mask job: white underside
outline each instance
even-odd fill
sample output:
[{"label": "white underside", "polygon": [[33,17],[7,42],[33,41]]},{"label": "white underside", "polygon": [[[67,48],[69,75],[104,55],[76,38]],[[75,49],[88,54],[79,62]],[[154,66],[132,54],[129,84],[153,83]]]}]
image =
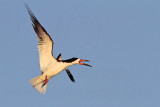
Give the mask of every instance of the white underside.
[{"label": "white underside", "polygon": [[59,62],[55,63],[48,64],[47,68],[48,67],[49,68],[43,69],[45,70],[42,75],[36,77],[30,80],[31,85],[39,92],[45,94],[47,88],[47,84],[44,85],[44,81],[45,81],[47,75],[48,82],[52,77],[53,77],[58,74],[65,68],[72,65],[77,64],[75,62],[73,63],[68,63]]}]

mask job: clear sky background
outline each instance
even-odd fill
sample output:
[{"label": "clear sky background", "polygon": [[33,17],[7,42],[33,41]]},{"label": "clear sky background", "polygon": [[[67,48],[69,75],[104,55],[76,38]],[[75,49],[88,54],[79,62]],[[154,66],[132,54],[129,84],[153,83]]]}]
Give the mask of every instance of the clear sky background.
[{"label": "clear sky background", "polygon": [[[80,107],[84,106],[85,107],[160,107],[159,97],[160,99],[160,19],[160,0],[77,0],[45,0],[38,1],[28,0],[24,1],[18,0],[0,0],[0,69],[0,106],[3,107],[33,107]],[[37,37],[31,25],[31,21],[23,3],[27,3],[37,18],[51,36],[55,43],[53,51],[54,56],[57,57],[60,52],[64,60],[73,57],[78,57],[84,59],[90,59],[90,63],[93,67],[91,68],[79,65],[69,67],[75,79],[76,83],[72,83],[67,75],[64,71],[50,80],[48,84],[46,95],[41,95],[33,89],[29,82],[30,79],[37,76],[41,73],[39,66],[39,59],[37,47]]]}]

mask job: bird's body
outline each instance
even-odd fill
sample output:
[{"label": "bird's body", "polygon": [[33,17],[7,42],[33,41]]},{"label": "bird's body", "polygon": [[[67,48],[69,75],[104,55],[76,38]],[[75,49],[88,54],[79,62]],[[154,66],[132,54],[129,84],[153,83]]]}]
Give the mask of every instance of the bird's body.
[{"label": "bird's body", "polygon": [[58,74],[62,71],[67,67],[78,63],[74,62],[70,63],[64,62],[60,62],[56,61],[58,62],[52,62],[48,65],[46,69],[45,68],[43,72],[42,70],[42,73],[39,77],[39,81],[35,81],[31,82],[33,80],[30,81],[34,87],[36,85],[40,82],[44,82],[46,78],[47,75],[47,79],[48,81],[53,77]]},{"label": "bird's body", "polygon": [[30,16],[30,18],[33,23],[32,25],[37,35],[38,39],[38,46],[39,56],[40,68],[42,72],[42,74],[41,75],[34,78],[30,80],[31,85],[39,92],[45,94],[47,88],[47,84],[49,80],[53,77],[58,74],[65,69],[72,82],[74,82],[74,79],[72,75],[67,67],[77,64],[84,65],[91,67],[90,65],[81,62],[87,61],[89,60],[85,60],[77,58],[73,58],[66,60],[62,60],[62,58],[61,54],[56,58],[54,57],[52,52],[54,43],[50,36],[47,32],[39,22],[33,13],[30,9],[26,3],[25,5],[27,10]]},{"label": "bird's body", "polygon": [[48,77],[48,79],[53,77],[54,76],[58,74],[67,67],[78,63],[74,62],[70,63],[63,62],[60,62],[56,61],[58,62],[51,62],[45,70],[44,70],[42,75],[47,75]]}]

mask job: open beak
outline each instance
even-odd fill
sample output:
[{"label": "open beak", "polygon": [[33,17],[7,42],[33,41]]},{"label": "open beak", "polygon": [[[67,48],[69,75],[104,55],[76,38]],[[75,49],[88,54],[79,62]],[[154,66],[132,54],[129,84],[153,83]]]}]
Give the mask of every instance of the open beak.
[{"label": "open beak", "polygon": [[83,63],[84,61],[89,62],[89,60],[80,59],[79,63],[80,65],[84,65],[86,66],[93,67],[91,65]]}]

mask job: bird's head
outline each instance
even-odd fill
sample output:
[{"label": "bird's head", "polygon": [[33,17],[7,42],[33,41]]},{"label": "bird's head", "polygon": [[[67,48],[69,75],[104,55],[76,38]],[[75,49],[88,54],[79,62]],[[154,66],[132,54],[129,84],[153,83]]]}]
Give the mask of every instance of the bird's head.
[{"label": "bird's head", "polygon": [[62,60],[62,62],[69,63],[72,65],[77,64],[83,65],[91,67],[93,66],[90,65],[82,62],[89,62],[89,60],[82,59],[76,58],[73,57],[73,58],[65,60]]}]

